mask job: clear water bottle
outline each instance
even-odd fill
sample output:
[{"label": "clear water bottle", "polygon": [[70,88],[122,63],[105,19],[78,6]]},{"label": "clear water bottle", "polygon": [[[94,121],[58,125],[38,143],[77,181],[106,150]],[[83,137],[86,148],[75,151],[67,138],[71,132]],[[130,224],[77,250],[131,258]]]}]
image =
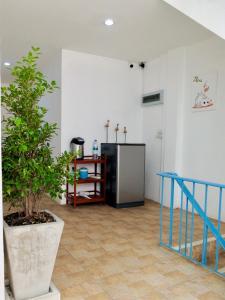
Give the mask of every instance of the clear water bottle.
[{"label": "clear water bottle", "polygon": [[72,167],[72,169],[70,170],[70,174],[73,178],[74,176],[74,167]]},{"label": "clear water bottle", "polygon": [[93,159],[98,159],[98,143],[96,139],[95,139],[93,143],[92,151]]}]

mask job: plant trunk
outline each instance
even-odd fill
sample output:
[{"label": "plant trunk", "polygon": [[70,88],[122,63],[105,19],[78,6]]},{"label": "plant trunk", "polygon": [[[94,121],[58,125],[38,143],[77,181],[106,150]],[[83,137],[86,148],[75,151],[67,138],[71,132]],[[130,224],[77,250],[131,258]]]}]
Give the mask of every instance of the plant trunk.
[{"label": "plant trunk", "polygon": [[30,195],[26,198],[25,203],[26,203],[25,206],[25,215],[26,217],[33,216],[33,197]]}]

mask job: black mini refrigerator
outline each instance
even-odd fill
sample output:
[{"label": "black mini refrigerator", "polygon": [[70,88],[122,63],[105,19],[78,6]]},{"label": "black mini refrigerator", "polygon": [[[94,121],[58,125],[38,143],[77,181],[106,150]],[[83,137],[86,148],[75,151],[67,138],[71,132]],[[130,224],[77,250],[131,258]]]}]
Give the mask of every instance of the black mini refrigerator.
[{"label": "black mini refrigerator", "polygon": [[101,143],[101,154],[106,155],[107,162],[106,191],[106,202],[110,205],[117,208],[137,206],[144,205],[145,177],[145,144],[134,144],[112,143]]}]

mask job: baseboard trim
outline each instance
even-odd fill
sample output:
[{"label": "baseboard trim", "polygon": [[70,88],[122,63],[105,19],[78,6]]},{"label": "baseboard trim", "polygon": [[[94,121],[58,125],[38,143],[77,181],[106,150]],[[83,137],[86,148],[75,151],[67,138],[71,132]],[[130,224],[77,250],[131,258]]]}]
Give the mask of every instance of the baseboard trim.
[{"label": "baseboard trim", "polygon": [[124,203],[118,203],[108,204],[114,207],[115,208],[126,208],[133,207],[142,206],[144,205],[144,201],[136,201],[138,202]]}]

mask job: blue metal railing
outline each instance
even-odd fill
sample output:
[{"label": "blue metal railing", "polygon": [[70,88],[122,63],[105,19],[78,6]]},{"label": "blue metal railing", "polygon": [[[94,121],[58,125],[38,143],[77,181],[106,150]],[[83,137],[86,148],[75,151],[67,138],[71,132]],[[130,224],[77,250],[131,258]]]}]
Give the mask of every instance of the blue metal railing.
[{"label": "blue metal railing", "polygon": [[[187,178],[178,176],[176,173],[162,172],[157,175],[161,176],[160,216],[160,245],[164,246],[174,251],[196,263],[200,264],[221,275],[225,276],[225,267],[223,272],[220,265],[219,269],[220,252],[225,250],[225,241],[221,234],[221,214],[223,198],[223,189],[225,189],[225,185],[194,179]],[[218,190],[219,194],[218,201],[218,212],[216,221],[217,225],[215,226],[211,219],[207,216],[208,210],[208,206],[209,190],[212,188]],[[165,201],[165,183],[169,183],[169,201],[169,214],[168,233],[165,235],[165,225],[163,228],[165,215],[163,212]],[[213,265],[208,264],[207,260],[208,246],[209,239],[208,235],[210,231],[213,237],[209,241],[215,241],[215,257]],[[203,225],[202,234],[202,240],[195,242],[194,240],[195,226],[195,215],[198,215],[202,221]],[[179,219],[178,235],[174,237],[174,210],[175,200],[180,202],[179,208],[180,210],[178,215]],[[196,188],[200,186],[204,188],[204,197],[202,207],[196,199]],[[201,245],[201,259],[196,259],[193,254],[194,247]],[[178,192],[174,190],[178,187],[179,192]],[[175,241],[177,241],[177,245],[175,245]],[[225,259],[224,261],[224,268],[225,266]],[[184,197],[186,200],[184,203]]]}]

